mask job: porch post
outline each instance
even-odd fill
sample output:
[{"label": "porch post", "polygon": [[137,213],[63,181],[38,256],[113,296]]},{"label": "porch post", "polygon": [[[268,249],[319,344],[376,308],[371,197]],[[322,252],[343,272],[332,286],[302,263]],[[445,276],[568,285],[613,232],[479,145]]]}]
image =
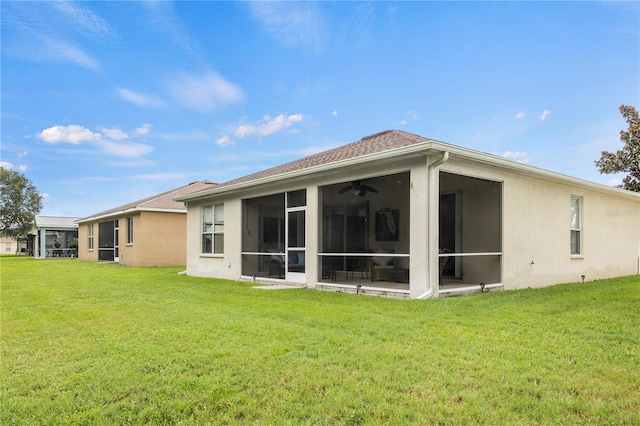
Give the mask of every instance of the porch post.
[{"label": "porch post", "polygon": [[46,258],[46,229],[42,228],[41,227],[38,231],[37,246],[37,254],[38,252],[37,258],[42,259]]},{"label": "porch post", "polygon": [[439,197],[439,167],[448,160],[449,154],[446,150],[440,158],[434,161],[429,165],[428,206],[428,230],[427,234],[428,244],[428,266],[429,273],[428,278],[430,290],[432,291],[431,297],[438,297],[439,293]]},{"label": "porch post", "polygon": [[410,227],[411,231],[410,242],[410,297],[413,299],[425,297],[429,297],[428,256],[427,244],[428,224],[428,172],[427,163],[428,159],[426,156],[422,162],[411,168],[410,181]]},{"label": "porch post", "polygon": [[306,284],[307,288],[317,288],[319,264],[320,260],[318,256],[318,251],[321,228],[320,218],[322,217],[320,213],[321,209],[321,202],[317,185],[307,187],[306,230],[306,276]]}]

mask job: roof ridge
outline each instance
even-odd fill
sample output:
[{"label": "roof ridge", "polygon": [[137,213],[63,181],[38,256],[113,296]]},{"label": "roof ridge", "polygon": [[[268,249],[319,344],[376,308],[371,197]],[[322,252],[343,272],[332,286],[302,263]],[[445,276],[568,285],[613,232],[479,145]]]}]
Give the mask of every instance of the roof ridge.
[{"label": "roof ridge", "polygon": [[273,176],[296,170],[302,170],[322,164],[328,164],[351,158],[369,154],[370,153],[380,152],[430,140],[421,136],[407,132],[395,129],[389,129],[380,132],[365,136],[358,140],[304,157],[273,167],[221,183],[221,187],[249,181],[257,180],[264,177]]},{"label": "roof ridge", "polygon": [[395,130],[386,130],[380,132],[365,136],[360,139],[362,141],[375,138],[394,131]]}]

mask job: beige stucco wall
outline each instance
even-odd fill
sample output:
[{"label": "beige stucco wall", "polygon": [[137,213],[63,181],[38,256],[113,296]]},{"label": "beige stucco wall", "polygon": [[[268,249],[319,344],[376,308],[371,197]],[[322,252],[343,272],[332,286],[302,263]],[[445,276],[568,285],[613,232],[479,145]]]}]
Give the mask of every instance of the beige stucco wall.
[{"label": "beige stucco wall", "polygon": [[[141,219],[142,213],[136,212],[136,214],[128,215],[124,217],[118,218],[119,230],[119,263],[130,266],[156,266],[154,265],[144,265],[142,261],[144,250],[146,234],[145,233],[146,224]],[[133,220],[133,243],[127,243],[127,236],[128,232],[127,225],[127,217],[131,217]]]},{"label": "beige stucco wall", "polygon": [[84,223],[78,225],[78,259],[86,261],[97,261],[98,259],[97,241],[98,224],[94,222],[94,249],[90,250],[88,248],[88,223]]},{"label": "beige stucco wall", "polygon": [[[12,238],[8,237],[0,237],[0,255],[13,255],[17,253],[18,244],[16,240]],[[22,246],[26,248],[26,242]]]},{"label": "beige stucco wall", "polygon": [[143,211],[138,218],[139,226],[134,216],[134,247],[140,241],[140,248],[137,253],[137,259],[138,263],[131,266],[186,266],[186,213]]},{"label": "beige stucco wall", "polygon": [[201,254],[201,207],[210,203],[190,202],[187,208],[187,274],[197,276],[223,278],[235,280],[240,278],[241,270],[241,229],[242,223],[241,208],[242,204],[240,199],[225,199],[216,200],[216,204],[224,204],[224,215],[225,219],[224,230],[224,254]]},{"label": "beige stucco wall", "polygon": [[[638,235],[640,207],[638,202],[574,186],[544,182],[513,176],[505,186],[504,243],[504,278],[505,288],[539,287],[562,282],[579,282],[585,275],[585,281],[638,273]],[[582,252],[580,256],[571,256],[570,250],[569,207],[572,194],[582,197]]]},{"label": "beige stucco wall", "polygon": [[[88,223],[79,224],[79,260],[98,261],[99,222],[118,220],[119,228],[119,263],[130,266],[143,266],[147,267],[160,266],[186,266],[186,213],[159,211],[137,211],[121,217],[110,217],[93,222],[94,228],[94,250],[88,250]],[[133,243],[127,243],[127,217],[133,217]]]},{"label": "beige stucco wall", "polygon": [[[640,200],[613,193],[605,188],[599,190],[577,183],[568,183],[557,178],[537,177],[525,172],[502,169],[453,156],[440,167],[443,171],[502,183],[483,194],[467,188],[465,207],[471,210],[482,201],[481,197],[489,196],[502,206],[501,223],[492,215],[474,226],[495,229],[494,238],[481,246],[503,251],[502,257],[490,260],[501,264],[504,289],[546,286],[559,283],[581,281],[581,275],[590,280],[638,273],[638,257],[640,253]],[[201,223],[201,206],[211,204],[210,200],[189,201],[187,220],[187,271],[188,275],[234,279],[241,279],[242,203],[239,197],[250,198],[307,188],[307,241],[308,259],[316,259],[320,247],[319,222],[322,216],[318,193],[319,186],[409,171],[411,183],[409,212],[401,212],[401,223],[410,222],[410,229],[401,227],[401,232],[410,233],[410,293],[413,298],[438,294],[437,267],[431,258],[437,259],[437,249],[429,251],[429,241],[437,241],[437,223],[429,225],[430,209],[437,214],[437,207],[429,204],[429,176],[437,189],[438,174],[429,174],[429,165],[439,157],[421,156],[394,162],[383,162],[322,175],[312,175],[244,190],[240,196],[231,194],[215,198],[214,204],[224,203],[225,208],[225,250],[223,255],[204,255],[200,253]],[[569,205],[572,194],[583,197],[582,221],[583,255],[578,257],[570,255]],[[307,269],[307,286],[316,287],[317,269]],[[474,224],[470,222],[465,237],[473,246]],[[469,258],[466,268],[482,272],[482,267]],[[390,207],[371,205],[371,213],[378,207]],[[316,263],[309,261],[308,266]]]},{"label": "beige stucco wall", "polygon": [[[510,289],[542,287],[565,282],[580,282],[585,274],[585,280],[591,280],[637,274],[640,242],[640,199],[610,193],[607,189],[597,190],[581,184],[571,184],[553,179],[535,177],[528,174],[502,170],[470,162],[453,160],[441,167],[444,171],[503,182],[502,209],[502,281],[505,289]],[[572,195],[582,197],[582,256],[570,256],[569,206]]]}]

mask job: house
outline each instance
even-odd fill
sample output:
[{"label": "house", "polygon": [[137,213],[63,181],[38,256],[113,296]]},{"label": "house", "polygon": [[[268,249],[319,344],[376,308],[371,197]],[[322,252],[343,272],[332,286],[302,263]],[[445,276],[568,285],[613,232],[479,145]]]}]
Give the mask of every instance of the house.
[{"label": "house", "polygon": [[4,255],[15,254],[19,253],[20,248],[20,244],[16,239],[12,237],[0,236],[0,255]]},{"label": "house", "polygon": [[68,257],[76,257],[74,239],[78,238],[78,225],[73,222],[79,218],[75,217],[41,216],[35,216],[34,230],[28,235],[27,242],[27,248],[28,252],[38,259]]},{"label": "house", "polygon": [[480,291],[517,289],[637,274],[640,251],[640,194],[590,182],[508,160],[502,157],[455,146],[397,130],[388,130],[340,147],[218,185],[208,190],[175,198],[187,204],[187,275],[300,285],[309,288],[418,299]]},{"label": "house", "polygon": [[206,180],[196,182],[153,196],[117,207],[77,220],[79,236],[78,256],[80,260],[117,262],[131,266],[184,266],[186,262],[186,208],[184,203],[173,201],[173,198],[194,192],[214,188],[216,184]]}]

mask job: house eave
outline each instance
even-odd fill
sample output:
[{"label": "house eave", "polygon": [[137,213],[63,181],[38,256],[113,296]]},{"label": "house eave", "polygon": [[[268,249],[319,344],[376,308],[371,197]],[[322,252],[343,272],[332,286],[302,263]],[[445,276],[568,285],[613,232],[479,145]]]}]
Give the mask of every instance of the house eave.
[{"label": "house eave", "polygon": [[447,151],[451,154],[463,160],[472,161],[508,170],[522,175],[572,186],[576,186],[606,194],[621,196],[636,201],[640,201],[640,193],[630,191],[574,177],[506,159],[496,155],[472,150],[442,143],[436,142],[433,147],[434,150],[440,150]]},{"label": "house eave", "polygon": [[203,191],[174,198],[173,201],[184,202],[198,200],[220,195],[232,193],[244,190],[255,186],[268,184],[322,173],[333,172],[346,168],[379,161],[397,160],[398,158],[407,157],[418,155],[425,155],[433,141],[428,141],[421,143],[412,145],[374,153],[309,167],[262,178],[231,185],[220,187],[207,191]]},{"label": "house eave", "polygon": [[183,210],[171,209],[135,207],[102,215],[88,217],[74,221],[74,223],[80,224],[94,222],[107,219],[115,219],[115,218],[131,214],[143,212],[149,212],[172,213],[185,214],[187,213],[186,209]]},{"label": "house eave", "polygon": [[640,194],[619,188],[612,187],[559,173],[546,170],[533,166],[506,159],[497,155],[473,150],[433,140],[428,140],[424,142],[328,163],[243,182],[237,184],[224,186],[205,191],[185,195],[173,198],[174,201],[183,202],[195,201],[217,196],[233,194],[250,188],[324,173],[335,172],[340,170],[377,162],[388,162],[419,155],[430,156],[438,156],[445,152],[464,161],[470,161],[513,172],[531,177],[584,188],[607,194],[620,196],[640,202]]}]

